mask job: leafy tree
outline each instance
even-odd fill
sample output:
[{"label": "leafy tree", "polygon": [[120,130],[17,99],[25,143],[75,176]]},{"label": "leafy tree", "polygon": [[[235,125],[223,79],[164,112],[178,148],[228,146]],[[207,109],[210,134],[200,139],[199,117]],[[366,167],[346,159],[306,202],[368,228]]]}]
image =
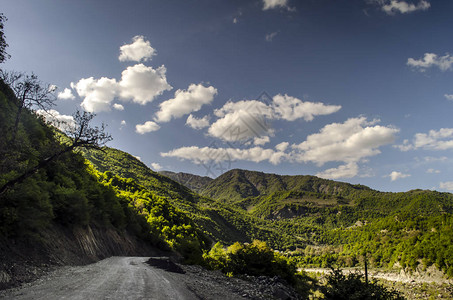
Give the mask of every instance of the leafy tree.
[{"label": "leafy tree", "polygon": [[2,14],[4,13],[0,13],[0,63],[2,63],[9,58],[10,58],[10,55],[6,53],[6,49],[8,46],[8,44],[6,42],[5,36],[4,33],[4,24],[7,20],[7,18]]},{"label": "leafy tree", "polygon": [[327,283],[319,288],[324,295],[324,299],[331,300],[404,300],[404,298],[399,292],[385,288],[377,283],[373,282],[366,283],[363,279],[363,275],[358,273],[350,273],[346,275],[339,269],[332,268],[332,271],[326,278]]}]

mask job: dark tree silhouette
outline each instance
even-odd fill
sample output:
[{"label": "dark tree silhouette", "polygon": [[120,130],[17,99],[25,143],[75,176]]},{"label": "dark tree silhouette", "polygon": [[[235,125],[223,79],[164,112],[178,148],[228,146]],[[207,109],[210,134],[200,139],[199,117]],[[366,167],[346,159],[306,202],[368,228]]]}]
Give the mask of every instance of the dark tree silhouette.
[{"label": "dark tree silhouette", "polygon": [[7,18],[2,14],[4,13],[0,13],[0,63],[2,63],[11,57],[10,56],[10,55],[6,53],[6,49],[8,46],[8,44],[6,42],[5,36],[4,33],[4,24],[7,20]]},{"label": "dark tree silhouette", "polygon": [[55,94],[56,86],[42,83],[35,74],[27,75],[21,72],[9,71],[0,70],[0,78],[7,84],[8,84],[13,91],[17,99],[17,104],[18,108],[12,134],[12,142],[14,142],[16,137],[21,115],[24,108],[29,109],[41,109],[47,111],[53,106],[56,99]]},{"label": "dark tree silhouette", "polygon": [[68,138],[62,147],[41,161],[35,166],[29,169],[19,176],[5,183],[0,189],[0,196],[15,185],[22,182],[26,179],[34,174],[62,155],[77,148],[90,148],[99,149],[112,139],[111,135],[105,132],[105,126],[103,123],[100,127],[96,126],[91,126],[90,123],[95,116],[95,114],[77,111],[77,112],[73,114],[74,123],[70,124],[66,124],[65,128],[63,132]]}]

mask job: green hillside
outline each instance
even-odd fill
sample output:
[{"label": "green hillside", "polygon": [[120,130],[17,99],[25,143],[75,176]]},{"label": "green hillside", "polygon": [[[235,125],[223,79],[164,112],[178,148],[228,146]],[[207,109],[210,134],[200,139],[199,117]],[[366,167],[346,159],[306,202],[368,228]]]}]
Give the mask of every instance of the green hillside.
[{"label": "green hillside", "polygon": [[282,234],[280,249],[287,250],[303,265],[324,266],[333,263],[349,266],[358,264],[365,252],[370,256],[373,267],[392,267],[397,264],[409,270],[434,265],[446,272],[449,276],[453,275],[452,263],[453,223],[453,194],[426,190],[413,190],[408,192],[392,193],[375,191],[367,187],[322,179],[312,176],[284,176],[244,170],[232,170],[220,176],[205,186],[201,193],[227,203],[258,219],[269,221],[268,225]]},{"label": "green hillside", "polygon": [[[4,241],[15,240],[25,240],[39,248],[43,233],[56,227],[68,232],[92,226],[104,231],[114,229],[119,236],[132,235],[151,246],[167,250],[174,250],[190,261],[201,260],[202,250],[210,245],[206,237],[190,218],[170,203],[168,199],[177,196],[191,202],[193,193],[188,189],[159,174],[150,171],[142,164],[130,159],[117,162],[125,166],[119,170],[114,170],[118,175],[106,170],[97,171],[79,152],[66,151],[68,138],[61,139],[61,133],[45,123],[43,119],[30,110],[23,109],[18,125],[17,135],[12,133],[18,107],[17,99],[7,85],[0,80],[0,151],[2,155],[0,163],[0,187],[6,187],[0,195],[0,239]],[[126,170],[139,168],[147,173],[148,186],[139,185]],[[111,150],[108,163],[118,157],[114,155],[117,151]]]},{"label": "green hillside", "polygon": [[239,208],[216,201],[210,198],[201,196],[175,181],[163,175],[153,171],[133,156],[120,150],[105,147],[101,150],[96,150],[82,151],[86,158],[100,172],[108,171],[117,176],[124,177],[129,176],[146,189],[162,197],[167,198],[170,203],[188,216],[202,229],[205,234],[211,238],[212,243],[219,241],[228,244],[238,241],[245,242],[249,242],[255,239],[260,238],[269,241],[270,245],[276,247],[282,243],[282,235],[270,226],[269,222],[255,217],[251,215]]},{"label": "green hillside", "polygon": [[200,176],[188,173],[180,172],[177,173],[169,171],[159,171],[159,174],[161,174],[172,179],[173,180],[183,185],[196,192],[200,192],[205,186],[213,180],[212,178],[205,176]]},{"label": "green hillside", "polygon": [[201,190],[200,194],[217,199],[221,199],[229,202],[233,202],[244,198],[269,195],[275,192],[288,191],[300,191],[320,193],[333,196],[344,197],[353,196],[363,191],[373,191],[365,186],[357,185],[353,185],[345,183],[322,179],[314,176],[305,175],[287,176],[278,175],[246,170],[234,169],[223,174],[212,181]]}]

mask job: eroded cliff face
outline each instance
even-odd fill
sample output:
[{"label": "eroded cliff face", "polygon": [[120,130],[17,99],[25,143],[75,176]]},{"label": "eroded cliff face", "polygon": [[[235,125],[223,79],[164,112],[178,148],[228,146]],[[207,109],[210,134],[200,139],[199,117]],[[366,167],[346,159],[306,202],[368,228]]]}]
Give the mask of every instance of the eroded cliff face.
[{"label": "eroded cliff face", "polygon": [[157,255],[159,251],[145,242],[140,240],[126,232],[119,232],[114,229],[99,228],[94,226],[80,227],[71,229],[55,226],[47,230],[39,233],[25,241],[26,240],[4,239],[0,240],[0,289],[9,288],[34,279],[58,266],[69,265],[81,265],[91,263],[112,256],[150,256]]}]

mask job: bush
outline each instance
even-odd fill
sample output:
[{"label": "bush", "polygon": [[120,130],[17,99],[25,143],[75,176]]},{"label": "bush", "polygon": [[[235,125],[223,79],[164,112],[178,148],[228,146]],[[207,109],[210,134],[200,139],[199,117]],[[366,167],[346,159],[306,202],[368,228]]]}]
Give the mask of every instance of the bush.
[{"label": "bush", "polygon": [[341,269],[336,269],[332,268],[332,273],[326,276],[326,285],[320,286],[320,290],[324,295],[324,299],[339,300],[396,300],[405,299],[399,292],[385,288],[377,283],[373,282],[368,283],[364,282],[364,275],[357,273],[351,273],[344,275]]}]

